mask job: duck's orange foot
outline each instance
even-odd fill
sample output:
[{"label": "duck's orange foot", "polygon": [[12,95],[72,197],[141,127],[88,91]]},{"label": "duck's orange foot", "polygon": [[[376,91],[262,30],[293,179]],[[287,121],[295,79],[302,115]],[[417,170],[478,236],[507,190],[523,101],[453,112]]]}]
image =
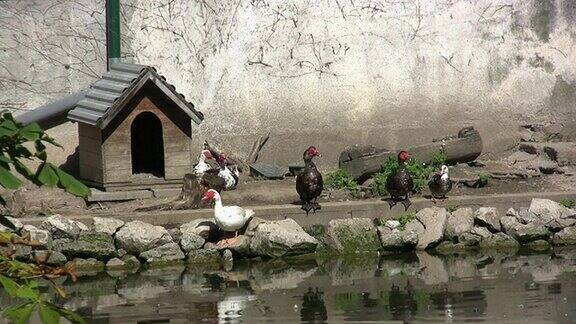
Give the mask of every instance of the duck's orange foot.
[{"label": "duck's orange foot", "polygon": [[230,238],[221,240],[217,243],[216,242],[216,246],[218,249],[222,249],[230,247],[236,244],[238,240],[238,237],[232,237],[234,238]]}]

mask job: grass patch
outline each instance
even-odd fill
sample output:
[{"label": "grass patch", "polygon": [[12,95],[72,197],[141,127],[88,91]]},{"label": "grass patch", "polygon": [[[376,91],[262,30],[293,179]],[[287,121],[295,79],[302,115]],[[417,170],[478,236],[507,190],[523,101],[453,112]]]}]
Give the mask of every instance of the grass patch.
[{"label": "grass patch", "polygon": [[449,213],[453,213],[455,211],[459,208],[459,205],[455,205],[451,204],[446,207],[446,209]]},{"label": "grass patch", "polygon": [[326,187],[333,189],[344,189],[349,190],[353,197],[357,197],[359,193],[359,187],[357,182],[351,177],[347,173],[347,172],[341,169],[337,169],[336,171],[330,172],[326,175]]},{"label": "grass patch", "polygon": [[[414,185],[413,192],[421,192],[426,185],[431,174],[438,170],[442,165],[446,164],[446,156],[441,150],[432,155],[430,164],[427,165],[421,162],[416,158],[412,158],[406,162],[406,168],[412,177]],[[384,196],[388,194],[386,187],[386,181],[391,174],[395,173],[399,166],[398,158],[394,157],[389,157],[383,164],[379,172],[375,174],[373,183],[371,184],[370,189],[373,195]]]},{"label": "grass patch", "polygon": [[562,199],[560,202],[560,204],[567,208],[569,208],[571,209],[576,207],[576,199]]},{"label": "grass patch", "polygon": [[408,213],[405,213],[397,217],[396,219],[400,224],[398,228],[402,231],[406,229],[407,224],[411,222],[412,220],[416,219],[416,213],[412,212]]}]

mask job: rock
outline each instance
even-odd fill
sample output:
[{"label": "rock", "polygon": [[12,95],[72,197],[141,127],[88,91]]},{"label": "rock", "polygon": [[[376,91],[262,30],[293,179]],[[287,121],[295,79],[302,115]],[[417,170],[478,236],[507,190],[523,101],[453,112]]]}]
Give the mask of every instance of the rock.
[{"label": "rock", "polygon": [[105,263],[94,258],[82,259],[84,258],[76,258],[71,262],[75,263],[75,266],[77,270],[84,270],[99,271],[103,271],[105,267]]},{"label": "rock", "polygon": [[210,266],[219,265],[221,261],[221,257],[219,252],[215,249],[203,249],[199,250],[193,250],[188,253],[185,261],[189,264],[196,264],[206,266],[206,265]]},{"label": "rock", "polygon": [[[469,233],[465,233],[461,234],[458,238],[458,243],[461,243],[466,246],[470,247],[477,246],[480,242],[482,238],[479,236],[471,232]],[[489,232],[487,229],[486,232],[487,230],[489,234]]]},{"label": "rock", "polygon": [[109,235],[114,235],[118,229],[126,223],[124,221],[113,218],[105,217],[107,218],[101,217],[93,217],[93,221],[94,231],[100,233],[105,233]]},{"label": "rock", "polygon": [[402,251],[413,250],[418,242],[418,234],[412,231],[405,230],[401,231],[391,229],[385,226],[380,226],[382,227],[378,227],[378,231],[382,246],[384,250],[394,251],[398,250]]},{"label": "rock", "polygon": [[272,257],[280,257],[290,255],[296,255],[314,252],[319,242],[314,238],[308,234],[292,219],[284,219],[286,220],[260,223],[256,228],[250,243],[250,250],[257,255]]},{"label": "rock", "polygon": [[525,215],[523,219],[525,223],[530,223],[534,222],[545,225],[547,227],[553,230],[558,230],[573,225],[576,221],[576,216],[573,211],[565,207],[558,203],[548,199],[533,198],[531,202],[527,215]]},{"label": "rock", "polygon": [[126,250],[122,249],[118,249],[117,252],[119,258],[121,258],[125,256],[126,254],[127,256],[127,254]]},{"label": "rock", "polygon": [[82,231],[88,231],[89,229],[87,226],[80,222],[74,221],[57,214],[49,217],[41,223],[40,228],[49,231],[53,239],[62,238],[68,238],[73,239],[77,238]]},{"label": "rock", "polygon": [[210,238],[210,233],[214,233],[219,231],[218,227],[213,220],[209,219],[196,219],[184,224],[180,226],[180,230],[182,234],[187,233],[193,233],[198,235],[207,240]]},{"label": "rock", "polygon": [[[424,249],[431,248],[440,243],[443,238],[446,226],[448,214],[445,208],[432,207],[430,208],[425,208],[419,211],[416,215],[416,220],[412,221],[411,223],[417,220],[421,223],[424,229],[417,229],[413,231],[418,233],[418,240],[417,249]],[[418,225],[407,226],[407,230],[412,230],[412,226],[416,226]]]},{"label": "rock", "polygon": [[529,242],[524,246],[534,251],[548,251],[551,247],[550,243],[544,240],[535,240],[537,241]]},{"label": "rock", "polygon": [[21,230],[23,226],[23,223],[19,220],[15,218],[8,216],[3,216],[5,221],[12,225],[9,227],[3,226],[5,225],[0,224],[0,232],[17,232]]},{"label": "rock", "polygon": [[[466,251],[474,247],[473,245],[466,245],[466,244],[462,242],[454,243],[451,241],[444,241],[435,247],[435,251],[441,254],[447,255],[450,254]],[[470,233],[465,233],[468,234]]]},{"label": "rock", "polygon": [[445,237],[452,240],[456,239],[461,235],[465,233],[470,232],[474,225],[474,211],[470,208],[460,208],[448,215],[445,232]]},{"label": "rock", "polygon": [[233,254],[231,250],[225,249],[222,255],[222,259],[224,263],[233,263]]},{"label": "rock", "polygon": [[486,239],[492,236],[493,234],[487,228],[478,226],[474,226],[470,232],[472,234],[477,236],[482,240]]},{"label": "rock", "polygon": [[49,256],[47,262],[45,263],[51,266],[61,266],[65,264],[66,264],[67,260],[66,256],[60,252],[56,251],[38,250],[36,250],[32,252],[33,258],[36,260],[43,259],[41,260],[46,259],[47,256]]},{"label": "rock", "polygon": [[571,226],[573,227],[567,227],[556,233],[554,235],[552,240],[553,244],[558,245],[576,245],[576,226]]},{"label": "rock", "polygon": [[245,235],[252,236],[253,236],[259,224],[264,223],[268,222],[267,221],[261,218],[257,217],[252,217],[246,226]]},{"label": "rock", "polygon": [[105,261],[113,257],[117,256],[117,254],[113,238],[109,234],[93,232],[83,232],[76,240],[63,242],[57,245],[54,245],[54,248],[59,251],[70,257],[87,258],[94,258]]},{"label": "rock", "polygon": [[245,235],[240,235],[235,238],[235,239],[231,241],[227,241],[225,244],[221,244],[218,248],[218,250],[223,250],[227,249],[231,250],[234,254],[243,255],[245,256],[250,254],[250,237]]},{"label": "rock", "polygon": [[121,228],[117,232],[115,236],[117,246],[124,249],[129,253],[139,254],[144,252],[166,244],[172,242],[172,238],[166,229],[160,226],[156,226],[139,221],[132,221],[127,223]]},{"label": "rock", "polygon": [[24,225],[21,231],[22,235],[29,235],[29,239],[32,241],[38,242],[41,246],[47,248],[51,248],[52,244],[52,238],[50,234],[47,230],[39,229],[32,225]]},{"label": "rock", "polygon": [[151,264],[163,264],[175,262],[182,260],[186,257],[177,243],[171,242],[151,249],[140,254],[140,258]]},{"label": "rock", "polygon": [[376,228],[371,220],[367,218],[351,218],[349,219],[334,219],[329,222],[327,230],[327,237],[335,249],[343,253],[376,252],[381,248],[381,245]]},{"label": "rock", "polygon": [[[7,256],[9,255],[19,261],[27,262],[31,262],[31,257],[32,247],[27,245],[15,244],[7,246],[0,245],[0,254]],[[18,237],[18,235],[14,234],[15,237]]]},{"label": "rock", "polygon": [[500,221],[500,216],[496,208],[490,207],[481,207],[475,212],[474,217],[475,221],[480,225],[484,226],[492,232],[501,232]]},{"label": "rock", "polygon": [[192,231],[187,231],[182,233],[182,235],[180,239],[180,245],[185,254],[193,250],[201,249],[205,242],[205,239],[201,236]]},{"label": "rock", "polygon": [[181,243],[180,242],[182,235],[180,228],[169,228],[171,229],[167,229],[167,230],[172,238],[173,241],[177,243]]},{"label": "rock", "polygon": [[550,159],[556,162],[561,166],[576,165],[576,143],[570,142],[550,142],[544,146],[543,150],[547,155]]},{"label": "rock", "polygon": [[483,239],[479,244],[481,248],[486,249],[516,249],[520,246],[518,242],[513,238],[506,234],[502,233],[496,233],[487,238]]},{"label": "rock", "polygon": [[517,240],[521,243],[529,242],[541,239],[547,240],[550,235],[547,229],[542,225],[536,222],[525,224],[520,223],[515,217],[511,216],[505,216],[501,218],[501,226],[505,233],[511,236]]},{"label": "rock", "polygon": [[519,217],[519,213],[513,208],[509,208],[507,211],[505,216],[511,216],[516,218]]},{"label": "rock", "polygon": [[114,258],[110,260],[106,263],[106,269],[111,270],[132,269],[139,268],[141,264],[140,263],[136,257],[132,255],[127,255],[122,258],[123,259],[115,258]]},{"label": "rock", "polygon": [[203,249],[208,250],[217,250],[217,245],[214,243],[210,242],[206,242],[203,247]]},{"label": "rock", "polygon": [[396,229],[401,225],[399,221],[397,220],[388,220],[385,222],[385,226],[388,228],[392,230]]}]

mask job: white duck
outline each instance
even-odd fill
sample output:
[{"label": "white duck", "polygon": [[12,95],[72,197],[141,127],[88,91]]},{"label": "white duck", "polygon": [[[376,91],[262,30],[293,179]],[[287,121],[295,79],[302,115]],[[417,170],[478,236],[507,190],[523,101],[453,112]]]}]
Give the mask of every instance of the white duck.
[{"label": "white duck", "polygon": [[239,176],[239,172],[237,168],[234,168],[234,171],[231,171],[226,164],[227,160],[226,155],[222,153],[219,157],[218,160],[220,166],[220,170],[218,175],[225,180],[225,190],[230,190],[235,189],[238,183]]},{"label": "white duck", "polygon": [[218,243],[220,245],[228,243],[228,241],[233,240],[237,237],[238,233],[237,231],[243,227],[254,214],[254,211],[250,209],[244,209],[238,206],[223,206],[220,195],[216,190],[210,189],[203,196],[202,200],[208,202],[213,201],[215,202],[214,211],[214,217],[217,225],[223,230],[229,232],[235,232],[234,239],[224,240]]},{"label": "white duck", "polygon": [[194,169],[194,173],[195,172],[197,176],[201,177],[204,173],[212,168],[206,161],[208,159],[212,159],[213,157],[210,151],[206,149],[203,149],[201,153],[197,164]]}]

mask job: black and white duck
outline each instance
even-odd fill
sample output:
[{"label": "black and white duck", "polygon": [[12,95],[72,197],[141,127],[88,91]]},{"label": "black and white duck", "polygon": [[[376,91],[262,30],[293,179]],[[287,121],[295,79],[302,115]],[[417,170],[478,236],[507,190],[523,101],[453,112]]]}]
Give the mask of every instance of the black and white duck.
[{"label": "black and white duck", "polygon": [[428,183],[429,188],[433,199],[445,199],[447,193],[451,191],[452,187],[452,182],[449,176],[449,170],[446,165],[442,165],[440,172],[434,174]]},{"label": "black and white duck", "polygon": [[232,190],[236,188],[239,180],[239,172],[236,166],[231,166],[232,170],[228,167],[226,154],[221,153],[218,159],[218,161],[220,168],[218,175],[219,176],[224,179],[225,183],[225,190]]},{"label": "black and white duck", "polygon": [[316,147],[310,146],[303,154],[303,159],[305,163],[305,166],[301,173],[296,177],[296,190],[299,195],[302,202],[302,209],[306,211],[307,215],[312,209],[314,213],[322,207],[317,203],[317,199],[323,191],[323,180],[322,175],[318,170],[313,161],[313,158],[320,155]]},{"label": "black and white duck", "polygon": [[411,204],[408,194],[412,192],[414,186],[412,177],[407,169],[405,164],[410,158],[410,154],[406,151],[401,151],[398,155],[399,166],[397,170],[389,175],[386,182],[386,188],[392,198],[389,200],[390,208],[391,208],[401,201],[406,211]]}]

